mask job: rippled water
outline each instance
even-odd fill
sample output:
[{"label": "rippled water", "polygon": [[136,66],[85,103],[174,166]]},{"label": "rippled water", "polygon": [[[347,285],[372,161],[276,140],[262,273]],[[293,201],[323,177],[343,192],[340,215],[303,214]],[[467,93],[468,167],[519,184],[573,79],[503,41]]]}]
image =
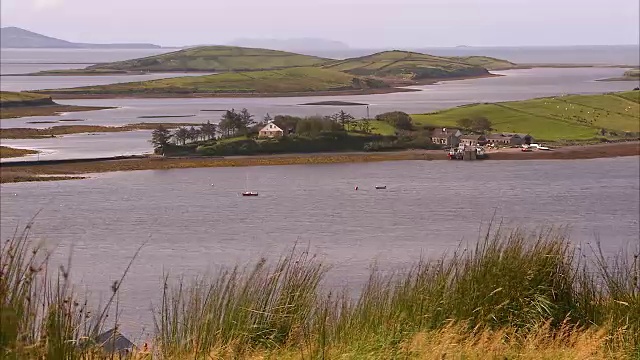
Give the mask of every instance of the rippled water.
[{"label": "rippled water", "polygon": [[[149,302],[159,300],[162,272],[187,276],[257,259],[262,256],[277,258],[296,243],[309,248],[333,267],[328,279],[330,286],[360,286],[374,261],[384,270],[399,268],[416,261],[420,256],[435,257],[455,249],[459,242],[474,242],[480,230],[494,215],[507,226],[571,225],[574,241],[584,244],[600,237],[605,253],[610,254],[637,244],[639,231],[640,193],[640,157],[621,158],[567,161],[487,161],[479,162],[413,161],[380,163],[145,171],[102,174],[87,180],[42,183],[4,184],[0,186],[1,221],[0,233],[3,240],[40,210],[32,236],[58,246],[59,257],[66,257],[73,244],[73,264],[77,280],[89,286],[95,296],[107,296],[111,282],[119,276],[137,247],[147,241],[125,284],[121,300],[124,326],[138,331],[140,323],[150,325]],[[248,189],[261,192],[257,198],[241,198],[248,177]],[[388,186],[387,190],[373,190],[379,184]]]}]

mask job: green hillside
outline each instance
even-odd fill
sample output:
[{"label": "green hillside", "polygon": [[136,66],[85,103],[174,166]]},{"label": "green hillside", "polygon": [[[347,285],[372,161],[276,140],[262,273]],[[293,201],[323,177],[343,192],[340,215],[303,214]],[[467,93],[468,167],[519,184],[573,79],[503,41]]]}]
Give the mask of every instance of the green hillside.
[{"label": "green hillside", "polygon": [[185,72],[190,71],[217,72],[242,71],[269,70],[296,67],[310,66],[326,62],[328,59],[274,50],[245,48],[229,46],[206,46],[177,51],[165,54],[143,58],[90,66],[86,70],[97,71],[113,70],[126,71],[147,71],[151,72],[174,71],[180,71]]},{"label": "green hillside", "polygon": [[279,94],[317,92],[321,91],[360,90],[387,86],[381,82],[357,77],[341,72],[313,67],[300,67],[269,71],[238,72],[192,77],[185,77],[99,86],[81,87],[77,88],[42,91],[44,93],[69,94],[110,94],[125,95],[148,94],[188,94],[192,93],[213,94]]},{"label": "green hillside", "polygon": [[597,95],[576,95],[520,101],[470,105],[428,114],[412,115],[413,119],[417,124],[441,127],[457,127],[457,121],[464,118],[485,117],[491,121],[495,132],[504,132],[528,133],[540,140],[552,141],[592,139],[601,136],[601,130],[605,128],[607,137],[615,138],[625,136],[625,132],[636,137],[640,135],[640,91],[635,91]]},{"label": "green hillside", "polygon": [[386,78],[392,77],[410,80],[417,80],[442,78],[489,75],[488,68],[507,68],[515,65],[510,62],[491,58],[481,57],[454,58],[446,57],[441,57],[418,53],[403,51],[387,51],[361,57],[334,61],[323,65],[323,68],[341,71],[360,76],[372,76]]}]

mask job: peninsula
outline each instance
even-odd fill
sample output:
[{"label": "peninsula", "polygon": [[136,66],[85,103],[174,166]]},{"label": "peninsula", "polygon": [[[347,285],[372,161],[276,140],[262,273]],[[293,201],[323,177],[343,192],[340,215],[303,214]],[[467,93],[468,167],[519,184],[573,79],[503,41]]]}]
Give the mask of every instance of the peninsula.
[{"label": "peninsula", "polygon": [[109,109],[106,107],[96,107],[82,106],[62,105],[57,103],[48,95],[37,94],[28,92],[16,92],[0,91],[0,119],[5,119],[32,116],[51,116],[58,115],[63,112],[76,112]]}]

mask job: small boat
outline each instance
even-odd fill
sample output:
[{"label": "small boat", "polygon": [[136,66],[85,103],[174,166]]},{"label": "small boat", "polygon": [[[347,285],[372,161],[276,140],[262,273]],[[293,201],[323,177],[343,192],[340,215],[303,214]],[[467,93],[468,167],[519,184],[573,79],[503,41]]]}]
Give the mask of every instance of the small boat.
[{"label": "small boat", "polygon": [[258,192],[253,191],[249,191],[248,188],[248,173],[246,176],[245,186],[245,190],[242,194],[242,196],[257,196],[259,195]]},{"label": "small boat", "polygon": [[383,185],[379,185],[374,187],[376,188],[374,189],[380,189],[378,190],[382,189],[386,189],[388,187]]}]

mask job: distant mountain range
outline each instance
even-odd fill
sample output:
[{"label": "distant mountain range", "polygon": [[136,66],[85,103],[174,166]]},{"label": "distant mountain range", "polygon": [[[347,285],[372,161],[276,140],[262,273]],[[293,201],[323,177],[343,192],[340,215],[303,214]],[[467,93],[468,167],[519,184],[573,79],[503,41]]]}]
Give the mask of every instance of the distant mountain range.
[{"label": "distant mountain range", "polygon": [[138,43],[110,44],[101,44],[77,43],[46,36],[40,34],[16,27],[4,27],[0,29],[0,48],[42,48],[75,49],[114,49],[118,48],[123,49],[148,49],[161,48],[160,46],[152,44]]},{"label": "distant mountain range", "polygon": [[351,49],[348,45],[342,42],[317,38],[303,38],[281,39],[253,38],[241,38],[233,41],[228,45],[243,47],[270,49],[283,51],[296,52],[321,51],[343,51]]}]

